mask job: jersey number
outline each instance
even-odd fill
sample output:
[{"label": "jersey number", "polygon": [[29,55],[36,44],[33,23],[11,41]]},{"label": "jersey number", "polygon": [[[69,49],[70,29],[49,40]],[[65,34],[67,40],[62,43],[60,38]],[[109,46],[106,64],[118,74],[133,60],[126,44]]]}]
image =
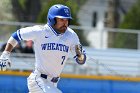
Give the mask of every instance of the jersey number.
[{"label": "jersey number", "polygon": [[61,64],[62,66],[65,59],[65,56],[62,56],[62,60]]}]

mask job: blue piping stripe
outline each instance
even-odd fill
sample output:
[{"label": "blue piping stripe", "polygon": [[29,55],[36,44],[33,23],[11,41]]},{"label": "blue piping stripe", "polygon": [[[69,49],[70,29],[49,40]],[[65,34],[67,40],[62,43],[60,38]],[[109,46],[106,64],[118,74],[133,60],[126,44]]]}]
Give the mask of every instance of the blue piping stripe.
[{"label": "blue piping stripe", "polygon": [[14,32],[12,35],[13,38],[19,42],[20,42],[20,40],[17,34],[17,32]]},{"label": "blue piping stripe", "polygon": [[58,36],[60,35],[55,32],[57,31],[54,31],[54,30],[48,23],[48,25],[53,32],[56,36]]},{"label": "blue piping stripe", "polygon": [[18,32],[20,40],[24,40],[21,38],[20,31],[20,30],[18,30]]},{"label": "blue piping stripe", "polygon": [[36,80],[37,76],[36,74],[35,79],[36,83],[38,86],[43,92],[44,93],[43,89],[38,83],[37,78]]}]

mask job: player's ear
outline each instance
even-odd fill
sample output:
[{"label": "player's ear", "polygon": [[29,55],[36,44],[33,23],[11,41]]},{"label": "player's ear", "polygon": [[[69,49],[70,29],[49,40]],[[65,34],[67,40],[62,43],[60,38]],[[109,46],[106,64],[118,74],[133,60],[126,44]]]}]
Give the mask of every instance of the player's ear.
[{"label": "player's ear", "polygon": [[68,26],[71,25],[71,20],[69,18],[68,22]]},{"label": "player's ear", "polygon": [[58,24],[57,23],[57,21],[55,17],[54,19],[54,25]]}]

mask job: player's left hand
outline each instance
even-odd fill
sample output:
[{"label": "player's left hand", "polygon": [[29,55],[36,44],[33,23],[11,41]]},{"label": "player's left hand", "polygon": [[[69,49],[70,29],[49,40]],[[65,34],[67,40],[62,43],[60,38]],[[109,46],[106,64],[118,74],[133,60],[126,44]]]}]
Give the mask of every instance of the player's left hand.
[{"label": "player's left hand", "polygon": [[79,64],[83,64],[85,62],[86,54],[85,56],[85,51],[83,49],[81,44],[77,45],[75,47],[76,56],[74,57]]},{"label": "player's left hand", "polygon": [[75,47],[76,54],[79,60],[83,60],[84,58],[85,51],[83,49],[81,44],[77,45]]},{"label": "player's left hand", "polygon": [[6,71],[8,67],[11,67],[11,62],[10,57],[9,59],[10,54],[4,51],[0,57],[0,71]]}]

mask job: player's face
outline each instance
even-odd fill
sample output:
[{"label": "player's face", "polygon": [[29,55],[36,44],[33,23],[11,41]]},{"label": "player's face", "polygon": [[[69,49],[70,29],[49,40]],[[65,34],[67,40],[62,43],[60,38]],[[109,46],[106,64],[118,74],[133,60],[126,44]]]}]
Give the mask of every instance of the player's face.
[{"label": "player's face", "polygon": [[57,21],[55,25],[54,26],[55,29],[61,33],[64,33],[66,30],[68,26],[68,19],[62,18],[56,18],[56,22]]}]

